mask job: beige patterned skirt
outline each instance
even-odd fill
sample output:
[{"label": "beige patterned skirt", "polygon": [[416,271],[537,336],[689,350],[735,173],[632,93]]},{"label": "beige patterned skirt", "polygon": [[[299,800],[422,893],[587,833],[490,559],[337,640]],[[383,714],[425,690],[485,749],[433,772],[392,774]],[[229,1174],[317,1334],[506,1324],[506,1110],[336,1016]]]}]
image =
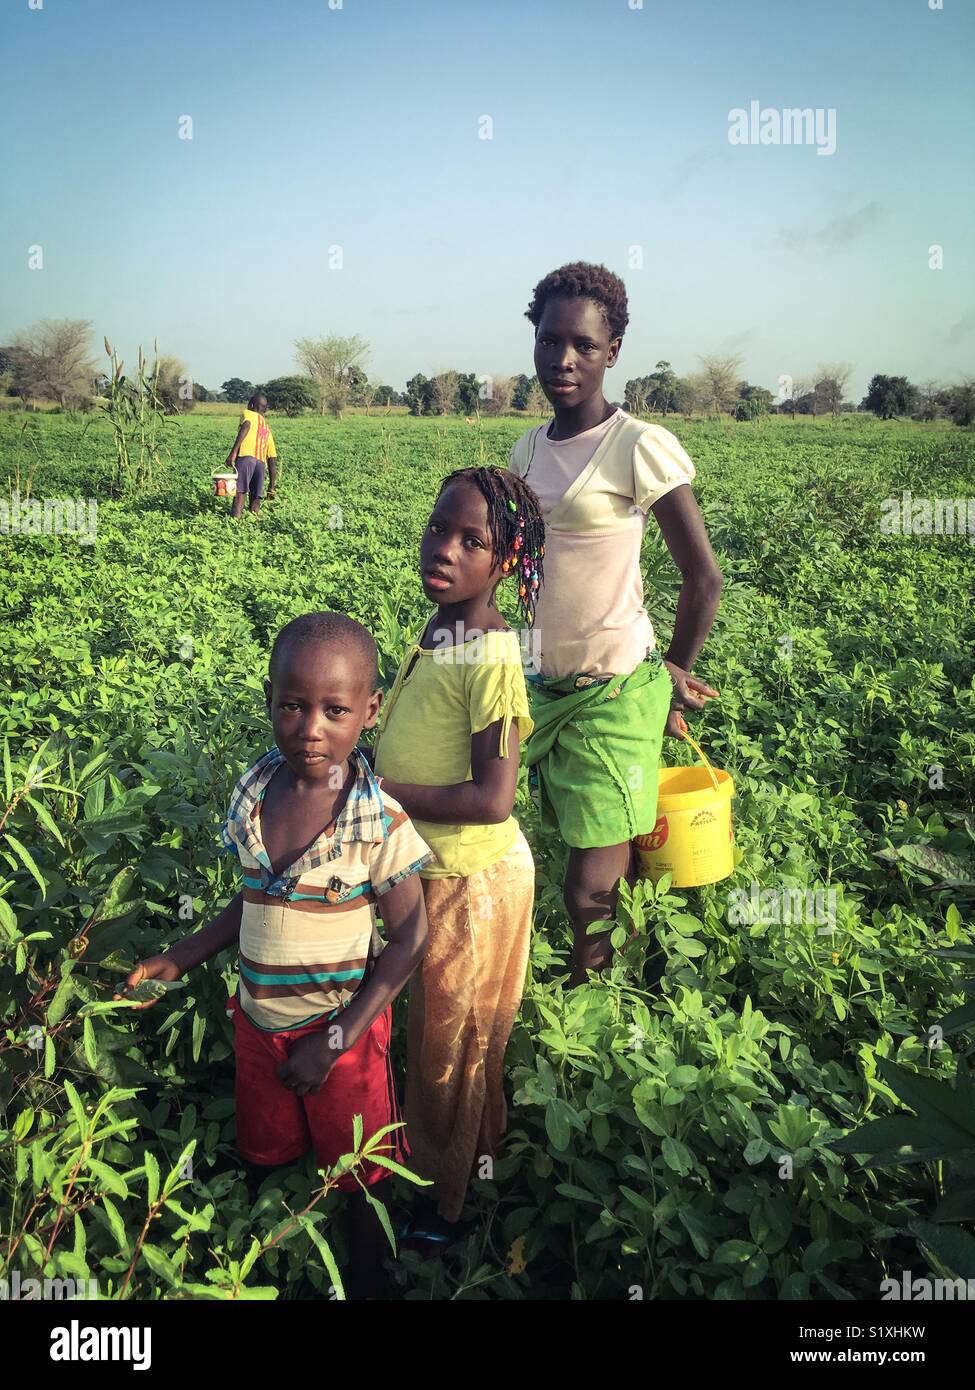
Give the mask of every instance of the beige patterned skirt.
[{"label": "beige patterned skirt", "polygon": [[451,1222],[459,1220],[470,1175],[482,1158],[492,1158],[505,1131],[507,1115],[503,1091],[503,1057],[523,993],[527,966],[534,896],[534,864],[529,846],[519,827],[517,840],[500,860],[473,875],[423,880],[429,931],[427,955],[410,984],[405,1112],[414,1170],[434,1182],[440,1217]]}]

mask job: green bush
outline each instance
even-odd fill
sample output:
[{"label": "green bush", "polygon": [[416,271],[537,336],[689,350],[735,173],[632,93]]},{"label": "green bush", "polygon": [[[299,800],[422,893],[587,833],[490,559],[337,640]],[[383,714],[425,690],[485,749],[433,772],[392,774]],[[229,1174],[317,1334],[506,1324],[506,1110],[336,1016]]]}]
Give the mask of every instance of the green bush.
[{"label": "green bush", "polygon": [[[799,424],[771,415],[739,431],[727,422],[675,425],[698,467],[697,494],[726,579],[721,611],[698,668],[722,694],[694,724],[709,756],[735,776],[736,877],[700,891],[640,884],[619,903],[616,963],[603,982],[564,992],[569,930],[560,895],[565,848],[541,832],[522,770],[516,807],[537,858],[536,920],[528,986],[509,1052],[509,1141],[490,1171],[477,1172],[457,1238],[434,1259],[402,1250],[395,1274],[403,1298],[876,1298],[885,1273],[916,1263],[918,1230],[951,1195],[939,1158],[862,1167],[843,1136],[903,1114],[896,1075],[965,1087],[966,1023],[931,1047],[930,1028],[967,1008],[962,951],[972,951],[975,725],[965,539],[881,536],[879,501],[901,489],[955,497],[975,486],[970,445],[962,434],[859,417]],[[428,613],[416,577],[416,541],[443,474],[468,463],[504,461],[521,423],[408,420],[283,420],[275,434],[290,468],[276,504],[234,526],[207,487],[210,459],[226,445],[221,421],[191,416],[176,427],[166,491],[103,501],[113,471],[107,427],[62,417],[6,422],[8,482],[32,469],[34,495],[98,495],[98,537],[93,547],[57,535],[8,538],[1,620],[6,651],[0,735],[9,745],[0,796],[0,1242],[3,1275],[96,1278],[107,1297],[327,1297],[345,1254],[330,1219],[335,1200],[307,1160],[269,1179],[252,1207],[233,1145],[232,1046],[224,1005],[235,975],[230,957],[209,963],[147,1013],[105,1006],[124,965],[205,922],[236,889],[232,862],[216,853],[215,834],[237,772],[270,744],[260,693],[270,642],[281,623],[310,608],[337,607],[376,633],[384,683]],[[833,927],[734,918],[732,889],[834,891]],[[679,578],[652,525],[643,552],[649,610],[666,644]],[[390,1203],[409,1208],[414,1189],[395,1177]],[[404,1052],[400,1007],[393,1048]]]}]

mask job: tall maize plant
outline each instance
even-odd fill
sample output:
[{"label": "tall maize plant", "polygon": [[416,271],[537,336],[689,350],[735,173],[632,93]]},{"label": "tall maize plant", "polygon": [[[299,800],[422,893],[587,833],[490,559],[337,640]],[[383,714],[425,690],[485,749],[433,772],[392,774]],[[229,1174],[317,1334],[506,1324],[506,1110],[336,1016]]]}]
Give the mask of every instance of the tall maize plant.
[{"label": "tall maize plant", "polygon": [[138,351],[137,371],[133,379],[124,375],[124,364],[106,337],[104,343],[111,365],[103,408],[112,427],[115,454],[111,479],[112,492],[116,495],[152,488],[162,464],[161,441],[167,423],[166,408],[157,391],[159,357],[157,342],[153,343],[154,361],[151,373],[141,346]]}]

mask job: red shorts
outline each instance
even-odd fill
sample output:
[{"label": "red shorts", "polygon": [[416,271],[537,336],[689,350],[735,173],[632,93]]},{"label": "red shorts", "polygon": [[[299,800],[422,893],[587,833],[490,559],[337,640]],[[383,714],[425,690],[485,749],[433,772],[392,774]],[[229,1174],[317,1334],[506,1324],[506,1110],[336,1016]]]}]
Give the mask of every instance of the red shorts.
[{"label": "red shorts", "polygon": [[[352,1048],[337,1057],[318,1093],[299,1096],[280,1081],[275,1070],[287,1058],[291,1041],[329,1026],[327,1018],[293,1030],[267,1032],[250,1022],[236,997],[228,1000],[227,1011],[234,1021],[236,1065],[235,1097],[238,1150],[245,1159],[258,1165],[279,1166],[290,1163],[313,1147],[318,1167],[331,1167],[342,1155],[353,1151],[353,1115],[361,1114],[365,1141],[379,1130],[402,1119],[396,1098],[389,1054],[391,1008],[380,1014]],[[410,1152],[402,1128],[384,1137],[382,1153],[397,1162],[405,1162]],[[358,1174],[364,1184],[372,1185],[389,1176],[389,1170],[367,1161]],[[338,1188],[347,1191],[357,1190],[359,1184],[350,1172],[339,1177]]]}]

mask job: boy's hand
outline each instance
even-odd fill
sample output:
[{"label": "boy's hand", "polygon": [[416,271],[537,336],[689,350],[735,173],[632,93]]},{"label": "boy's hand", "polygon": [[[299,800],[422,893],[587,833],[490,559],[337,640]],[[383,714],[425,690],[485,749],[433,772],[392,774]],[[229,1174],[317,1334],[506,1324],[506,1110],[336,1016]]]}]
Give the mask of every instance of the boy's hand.
[{"label": "boy's hand", "polygon": [[329,1049],[322,1033],[315,1033],[298,1040],[291,1049],[287,1060],[277,1068],[277,1077],[298,1095],[317,1094],[339,1053],[337,1049]]},{"label": "boy's hand", "polygon": [[[152,956],[138,963],[119,991],[113,994],[113,999],[123,999],[126,992],[146,980],[157,979],[164,981],[175,981],[181,979],[183,973],[171,955],[165,953]],[[148,1008],[158,1001],[150,1000],[134,1006],[137,1008]]]}]

